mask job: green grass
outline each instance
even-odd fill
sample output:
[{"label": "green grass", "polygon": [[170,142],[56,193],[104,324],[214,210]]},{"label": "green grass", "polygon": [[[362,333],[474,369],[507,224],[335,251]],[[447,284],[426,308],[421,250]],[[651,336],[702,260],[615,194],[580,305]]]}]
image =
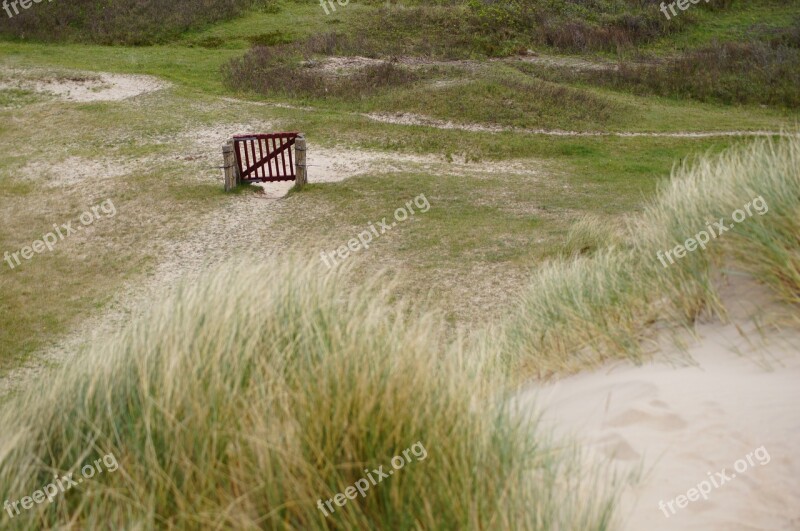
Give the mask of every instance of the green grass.
[{"label": "green grass", "polygon": [[316,34],[331,30],[348,31],[356,20],[372,8],[353,2],[327,17],[318,2],[295,2],[286,4],[276,13],[267,13],[254,10],[242,17],[215,25],[200,31],[187,32],[173,44],[177,47],[197,46],[204,41],[212,40],[217,42],[221,48],[240,50],[249,48],[254,37],[271,34],[276,34],[286,36],[293,41],[303,39]]},{"label": "green grass", "polygon": [[684,51],[698,48],[709,44],[714,41],[740,41],[752,37],[753,29],[762,30],[779,29],[789,26],[798,16],[798,7],[791,2],[783,0],[765,0],[747,1],[739,0],[728,9],[711,11],[691,9],[691,16],[695,19],[695,23],[682,32],[661,38],[650,44],[643,45],[639,51],[651,52],[661,55],[672,55],[677,51]]},{"label": "green grass", "polygon": [[28,90],[14,89],[0,89],[0,109],[16,108],[45,100],[46,98],[39,94]]}]

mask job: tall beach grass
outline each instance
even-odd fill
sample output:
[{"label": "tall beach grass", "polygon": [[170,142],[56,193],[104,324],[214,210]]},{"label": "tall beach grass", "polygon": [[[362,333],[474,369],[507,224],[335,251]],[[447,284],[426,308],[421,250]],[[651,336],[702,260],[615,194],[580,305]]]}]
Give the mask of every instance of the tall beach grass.
[{"label": "tall beach grass", "polygon": [[[14,398],[3,409],[0,420],[0,499],[20,500],[59,476],[112,452],[120,470],[99,476],[11,519],[3,513],[3,528],[246,529],[608,529],[612,518],[613,496],[584,469],[570,446],[552,442],[536,429],[536,422],[509,412],[502,383],[484,361],[489,353],[465,350],[460,343],[443,344],[442,322],[434,315],[406,320],[402,306],[389,306],[386,289],[374,281],[348,294],[338,275],[326,275],[292,261],[270,261],[253,267],[254,259],[225,266],[179,292],[111,340],[99,343],[37,386]],[[327,517],[317,507],[318,500],[330,499],[402,451],[419,442],[426,448],[428,458],[412,463]]]},{"label": "tall beach grass", "polygon": [[[725,309],[720,303],[714,280],[724,266],[747,272],[770,287],[775,295],[795,309],[800,301],[800,136],[792,133],[777,139],[762,139],[715,156],[700,157],[675,168],[670,180],[640,214],[627,218],[624,235],[594,236],[601,244],[594,255],[550,263],[537,271],[504,329],[505,352],[516,372],[543,376],[585,369],[612,358],[641,359],[643,340],[652,332],[653,324],[660,321],[675,325],[691,326],[702,311],[724,317]],[[709,242],[705,250],[698,249],[664,267],[656,253],[671,250],[721,218],[734,228]],[[732,213],[759,196],[770,209],[763,215],[756,214],[735,225],[731,223]],[[592,233],[584,229],[571,239],[590,247],[584,240]],[[603,241],[626,242],[618,245],[602,247]]]}]

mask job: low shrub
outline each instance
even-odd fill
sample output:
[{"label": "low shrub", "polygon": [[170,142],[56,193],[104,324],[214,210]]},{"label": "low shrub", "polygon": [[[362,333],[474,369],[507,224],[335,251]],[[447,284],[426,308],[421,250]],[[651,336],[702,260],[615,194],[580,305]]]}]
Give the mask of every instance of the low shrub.
[{"label": "low shrub", "polygon": [[645,95],[655,95],[723,104],[760,104],[788,108],[800,107],[800,43],[800,19],[786,28],[765,30],[753,28],[750,39],[740,42],[717,42],[667,59],[632,61],[620,61],[615,69],[589,69],[581,70],[517,64],[517,68],[526,73],[555,82],[588,83]]},{"label": "low shrub", "polygon": [[800,93],[797,89],[800,84],[800,48],[783,44],[772,45],[761,42],[734,43],[714,44],[655,65],[620,63],[617,72],[604,74],[606,84],[619,88],[628,88],[640,93],[695,99],[701,101],[728,104],[764,104],[792,108],[800,107]]},{"label": "low shrub", "polygon": [[253,7],[257,0],[176,0],[169,2],[154,0],[134,0],[127,2],[112,0],[101,2],[93,0],[54,1],[38,3],[11,18],[0,15],[0,36],[13,39],[53,42],[68,41],[107,44],[145,45],[164,42],[179,36],[187,30],[234,17]]},{"label": "low shrub", "polygon": [[424,73],[406,68],[389,61],[364,66],[344,75],[336,75],[315,67],[315,62],[311,59],[304,60],[303,52],[327,51],[333,54],[342,43],[337,33],[321,34],[300,46],[280,46],[276,47],[254,46],[244,57],[233,60],[223,67],[223,76],[227,85],[237,90],[257,92],[261,94],[297,97],[357,99],[388,87],[409,85],[422,78]]}]

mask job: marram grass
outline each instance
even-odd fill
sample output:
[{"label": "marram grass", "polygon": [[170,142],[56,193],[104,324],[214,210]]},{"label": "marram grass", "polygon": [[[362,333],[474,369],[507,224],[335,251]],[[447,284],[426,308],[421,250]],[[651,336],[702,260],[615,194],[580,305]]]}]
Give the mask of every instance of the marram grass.
[{"label": "marram grass", "polygon": [[[594,236],[587,226],[573,233],[571,247],[596,248],[592,256],[579,256],[570,261],[548,263],[536,272],[503,330],[504,355],[516,374],[545,376],[585,369],[612,358],[627,357],[638,361],[643,355],[642,346],[656,321],[689,327],[703,310],[725,317],[713,280],[723,268],[733,268],[753,274],[794,310],[800,308],[800,135],[790,134],[776,140],[762,139],[715,156],[705,156],[675,169],[669,182],[641,213],[628,218],[625,234]],[[754,214],[709,243],[705,250],[698,249],[664,266],[656,253],[670,250],[721,218],[730,226],[732,213],[759,196],[769,208],[763,215]],[[601,242],[594,246],[589,239]]]},{"label": "marram grass", "polygon": [[[453,344],[442,348],[443,326],[434,315],[408,320],[404,308],[387,304],[387,290],[374,281],[349,294],[339,277],[290,261],[254,265],[256,257],[219,268],[154,308],[116,337],[94,345],[77,359],[5,405],[0,420],[0,499],[16,500],[101,455],[113,453],[120,466],[62,494],[54,503],[39,504],[12,519],[3,513],[3,528],[161,529],[607,529],[612,521],[613,497],[591,469],[582,468],[571,446],[552,442],[537,430],[535,420],[509,411],[502,383],[483,361],[493,354]],[[412,463],[327,517],[317,507],[318,500],[329,499],[418,441],[427,451],[427,459]]]}]

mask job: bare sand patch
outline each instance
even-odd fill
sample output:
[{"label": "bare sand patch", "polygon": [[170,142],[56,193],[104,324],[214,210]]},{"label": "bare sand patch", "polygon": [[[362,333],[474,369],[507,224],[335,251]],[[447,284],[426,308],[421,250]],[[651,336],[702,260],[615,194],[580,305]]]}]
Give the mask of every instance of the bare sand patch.
[{"label": "bare sand patch", "polygon": [[139,165],[110,158],[94,159],[72,156],[56,162],[36,160],[29,162],[17,172],[17,176],[24,180],[41,184],[44,188],[56,188],[124,176],[134,171]]},{"label": "bare sand patch", "polygon": [[64,100],[78,102],[119,101],[154,92],[168,87],[169,83],[152,76],[86,72],[54,72],[32,69],[3,69],[0,73],[0,88],[17,88],[52,95]]},{"label": "bare sand patch", "polygon": [[618,70],[618,65],[610,62],[602,62],[569,56],[561,56],[541,54],[528,49],[526,54],[509,58],[493,59],[494,61],[511,62],[524,62],[549,67],[563,68],[581,71],[597,71]]},{"label": "bare sand patch", "polygon": [[[800,520],[800,456],[796,450],[800,444],[800,385],[800,331],[790,326],[772,327],[780,313],[791,315],[792,309],[776,307],[770,302],[765,288],[739,277],[723,289],[723,299],[731,310],[731,323],[707,322],[696,326],[696,339],[687,338],[685,350],[665,341],[666,361],[657,361],[637,367],[625,362],[614,364],[604,370],[580,374],[546,385],[537,385],[522,394],[522,402],[536,398],[537,407],[543,407],[545,422],[558,433],[577,436],[591,453],[622,471],[642,465],[643,480],[624,494],[620,510],[626,529],[722,531],[762,529],[796,529]],[[664,513],[658,506],[686,493],[723,468],[737,476],[685,507]],[[734,471],[734,463],[763,446],[771,458],[768,464],[751,466],[741,474]]]}]

